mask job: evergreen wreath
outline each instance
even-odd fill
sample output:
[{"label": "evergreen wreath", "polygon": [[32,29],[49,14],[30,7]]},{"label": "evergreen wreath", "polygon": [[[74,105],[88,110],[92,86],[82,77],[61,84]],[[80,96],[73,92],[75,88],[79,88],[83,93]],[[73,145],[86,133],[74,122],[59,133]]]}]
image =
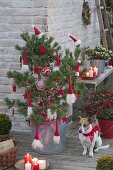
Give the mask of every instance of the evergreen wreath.
[{"label": "evergreen wreath", "polygon": [[91,11],[88,1],[86,1],[84,0],[83,6],[82,9],[82,21],[84,26],[86,26],[90,24],[91,22]]}]

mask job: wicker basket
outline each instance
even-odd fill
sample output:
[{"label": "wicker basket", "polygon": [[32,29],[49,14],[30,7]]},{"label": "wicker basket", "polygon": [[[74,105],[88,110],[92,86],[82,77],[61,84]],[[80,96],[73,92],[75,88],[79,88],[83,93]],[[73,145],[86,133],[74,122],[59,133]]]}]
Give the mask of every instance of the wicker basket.
[{"label": "wicker basket", "polygon": [[0,135],[0,142],[10,139],[10,137],[9,132],[8,134],[2,135]]},{"label": "wicker basket", "polygon": [[14,141],[15,146],[11,149],[2,153],[1,155],[0,153],[0,169],[5,169],[15,164],[16,160],[16,154],[17,146],[17,142]]}]

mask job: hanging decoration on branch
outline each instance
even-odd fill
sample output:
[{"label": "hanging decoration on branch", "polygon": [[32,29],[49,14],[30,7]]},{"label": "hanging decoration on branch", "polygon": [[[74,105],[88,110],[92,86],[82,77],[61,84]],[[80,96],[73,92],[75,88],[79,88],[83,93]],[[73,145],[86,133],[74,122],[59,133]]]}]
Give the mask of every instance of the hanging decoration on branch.
[{"label": "hanging decoration on branch", "polygon": [[88,1],[84,0],[82,8],[82,21],[84,26],[90,25],[91,21],[91,11]]},{"label": "hanging decoration on branch", "polygon": [[23,57],[23,62],[21,70],[22,73],[26,73],[29,72],[29,67],[27,63],[27,48],[24,48]]},{"label": "hanging decoration on branch", "polygon": [[34,29],[35,35],[36,35],[41,38],[43,34],[40,30],[33,25],[32,26]]},{"label": "hanging decoration on branch", "polygon": [[33,149],[34,149],[38,148],[43,149],[44,146],[43,145],[40,140],[38,132],[38,123],[36,122],[35,132],[35,136],[32,144]]}]

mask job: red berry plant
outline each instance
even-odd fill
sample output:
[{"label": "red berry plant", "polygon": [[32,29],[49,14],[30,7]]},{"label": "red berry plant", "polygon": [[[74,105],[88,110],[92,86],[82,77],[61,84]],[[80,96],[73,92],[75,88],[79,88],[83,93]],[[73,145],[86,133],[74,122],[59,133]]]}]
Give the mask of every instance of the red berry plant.
[{"label": "red berry plant", "polygon": [[84,99],[85,102],[84,103],[83,110],[88,116],[93,117],[95,114],[98,119],[110,120],[113,119],[113,87],[111,86],[107,86],[99,90],[90,92],[90,93],[85,96]]}]

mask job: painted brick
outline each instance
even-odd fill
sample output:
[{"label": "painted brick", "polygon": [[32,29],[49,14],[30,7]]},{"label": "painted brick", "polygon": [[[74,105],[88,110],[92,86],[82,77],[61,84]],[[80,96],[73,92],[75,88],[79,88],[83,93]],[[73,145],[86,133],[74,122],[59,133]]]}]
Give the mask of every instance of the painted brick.
[{"label": "painted brick", "polygon": [[56,39],[54,40],[59,42],[63,49],[69,48],[73,51],[75,47],[73,41],[66,35],[69,33],[74,35],[78,39],[82,41],[81,47],[92,45],[93,46],[100,42],[100,33],[97,15],[95,7],[95,3],[94,0],[88,0],[90,4],[91,8],[91,24],[86,28],[83,26],[81,18],[83,0],[22,0],[21,3],[17,0],[0,0],[0,100],[1,104],[0,107],[0,111],[4,110],[5,111],[7,110],[5,106],[3,101],[5,97],[16,98],[22,98],[22,93],[18,89],[16,94],[12,92],[11,86],[13,83],[13,81],[7,78],[7,71],[12,70],[19,70],[20,66],[19,62],[20,52],[15,49],[15,45],[23,46],[24,44],[20,36],[21,32],[26,32],[33,33],[34,31],[32,27],[32,24],[36,25],[41,31],[46,32],[47,36],[52,36]]}]

